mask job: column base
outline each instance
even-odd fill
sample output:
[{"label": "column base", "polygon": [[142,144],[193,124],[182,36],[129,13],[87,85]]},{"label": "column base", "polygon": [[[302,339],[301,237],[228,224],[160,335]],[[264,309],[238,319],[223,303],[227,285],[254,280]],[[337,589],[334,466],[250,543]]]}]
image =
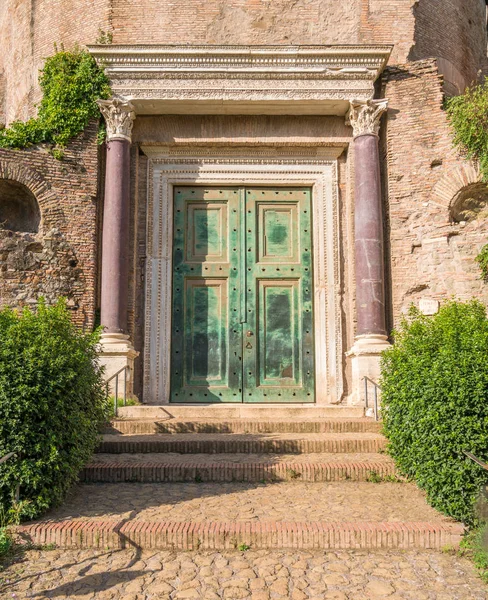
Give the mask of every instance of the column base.
[{"label": "column base", "polygon": [[[129,372],[127,376],[126,391],[127,397],[134,397],[133,388],[134,361],[139,355],[132,345],[129,336],[124,334],[110,333],[103,333],[100,342],[101,350],[99,358],[100,365],[105,367],[104,378],[107,381],[119,371],[125,367],[129,367]],[[118,378],[118,392],[120,398],[123,393],[124,385],[124,376],[122,372]],[[109,392],[114,394],[116,383],[114,377],[109,384]]]},{"label": "column base", "polygon": [[[392,346],[387,340],[387,336],[381,335],[361,335],[356,338],[353,346],[346,356],[351,357],[352,369],[352,393],[350,397],[350,404],[366,406],[366,397],[364,376],[366,377],[379,384],[380,374],[380,365],[381,353]],[[367,408],[367,416],[372,416],[374,403],[374,386],[369,384],[368,394],[369,402]]]}]

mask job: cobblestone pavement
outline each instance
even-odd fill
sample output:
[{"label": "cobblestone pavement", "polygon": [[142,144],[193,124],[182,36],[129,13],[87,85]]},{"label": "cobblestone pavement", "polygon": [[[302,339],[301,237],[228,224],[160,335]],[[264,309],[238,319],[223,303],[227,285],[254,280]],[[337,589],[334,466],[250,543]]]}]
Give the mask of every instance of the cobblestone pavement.
[{"label": "cobblestone pavement", "polygon": [[269,600],[289,598],[293,600],[367,600],[379,598],[418,600],[487,600],[488,589],[477,576],[470,562],[454,554],[425,551],[380,551],[300,552],[254,551],[245,552],[199,553],[141,552],[136,549],[106,552],[80,551],[30,551],[0,573],[0,599],[16,598],[92,600],[177,600],[181,599],[226,600],[244,599]]},{"label": "cobblestone pavement", "polygon": [[439,513],[427,505],[423,494],[415,485],[407,483],[373,483],[348,481],[344,482],[314,483],[291,482],[268,484],[229,483],[179,483],[159,485],[149,484],[87,484],[77,486],[62,506],[46,515],[48,519],[59,520],[70,518],[94,518],[187,521],[199,522],[208,520],[217,521],[324,521],[328,522],[349,521],[431,521],[446,520]]}]

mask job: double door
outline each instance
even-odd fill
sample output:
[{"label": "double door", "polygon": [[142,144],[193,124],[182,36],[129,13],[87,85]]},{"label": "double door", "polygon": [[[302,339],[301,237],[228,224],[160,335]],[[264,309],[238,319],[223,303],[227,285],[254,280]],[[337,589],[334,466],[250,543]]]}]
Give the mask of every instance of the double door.
[{"label": "double door", "polygon": [[176,187],[174,191],[171,398],[174,403],[250,402],[265,403],[314,402],[313,303],[311,190],[306,188]]}]

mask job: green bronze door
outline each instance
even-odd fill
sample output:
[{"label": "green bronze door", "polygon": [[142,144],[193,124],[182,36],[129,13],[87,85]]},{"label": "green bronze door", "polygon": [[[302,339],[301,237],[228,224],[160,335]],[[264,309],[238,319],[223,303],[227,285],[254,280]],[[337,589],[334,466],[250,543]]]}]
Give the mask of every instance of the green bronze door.
[{"label": "green bronze door", "polygon": [[311,190],[302,188],[223,188],[179,187],[174,189],[173,296],[171,401],[192,403],[231,402],[314,402],[313,303],[311,212]]}]

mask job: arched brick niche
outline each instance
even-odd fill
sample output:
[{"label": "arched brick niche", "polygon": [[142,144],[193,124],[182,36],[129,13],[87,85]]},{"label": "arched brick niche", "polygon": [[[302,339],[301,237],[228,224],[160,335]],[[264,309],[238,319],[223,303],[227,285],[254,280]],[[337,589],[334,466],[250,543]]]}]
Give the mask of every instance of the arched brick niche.
[{"label": "arched brick niche", "polygon": [[488,188],[486,183],[480,182],[476,183],[472,183],[461,188],[453,198],[450,204],[449,211],[450,220],[455,223],[467,222],[480,217],[486,217],[488,209]]},{"label": "arched brick niche", "polygon": [[0,228],[12,231],[19,232],[38,233],[41,216],[39,206],[35,195],[23,184],[17,181],[6,179],[0,179]]},{"label": "arched brick niche", "polygon": [[442,177],[433,190],[435,199],[438,204],[445,206],[448,211],[449,219],[450,223],[459,223],[472,221],[479,218],[484,218],[488,216],[488,185],[481,180],[481,175],[476,165],[470,162],[467,162],[456,169],[452,169]]},{"label": "arched brick niche", "polygon": [[43,206],[53,200],[53,195],[43,177],[33,170],[21,164],[0,159],[0,229],[30,233],[37,233],[42,226],[42,216]]}]

